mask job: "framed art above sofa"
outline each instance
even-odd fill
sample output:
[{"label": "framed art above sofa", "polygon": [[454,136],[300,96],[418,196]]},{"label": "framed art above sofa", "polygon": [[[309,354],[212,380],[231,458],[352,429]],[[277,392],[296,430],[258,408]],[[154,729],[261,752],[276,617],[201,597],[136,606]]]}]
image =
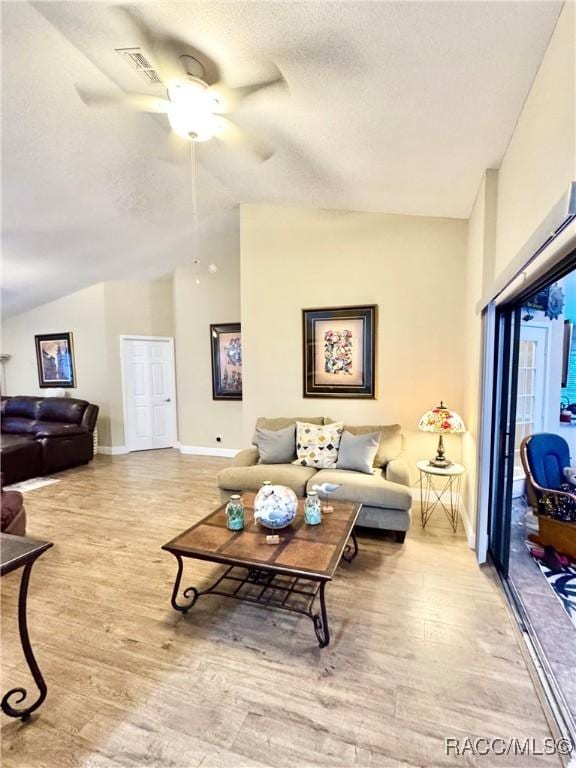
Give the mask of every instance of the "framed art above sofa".
[{"label": "framed art above sofa", "polygon": [[40,388],[75,388],[75,370],[72,335],[71,331],[60,333],[44,334],[35,336],[36,355]]},{"label": "framed art above sofa", "polygon": [[303,310],[303,397],[375,398],[375,362],[377,305]]}]

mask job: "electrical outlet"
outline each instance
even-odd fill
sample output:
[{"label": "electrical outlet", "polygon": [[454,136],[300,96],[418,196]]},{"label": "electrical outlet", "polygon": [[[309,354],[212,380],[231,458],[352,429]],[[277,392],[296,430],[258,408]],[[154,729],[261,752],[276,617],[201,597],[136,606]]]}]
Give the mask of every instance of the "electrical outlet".
[{"label": "electrical outlet", "polygon": [[217,436],[216,434],[216,442],[218,443],[222,442],[222,437],[219,433]]}]

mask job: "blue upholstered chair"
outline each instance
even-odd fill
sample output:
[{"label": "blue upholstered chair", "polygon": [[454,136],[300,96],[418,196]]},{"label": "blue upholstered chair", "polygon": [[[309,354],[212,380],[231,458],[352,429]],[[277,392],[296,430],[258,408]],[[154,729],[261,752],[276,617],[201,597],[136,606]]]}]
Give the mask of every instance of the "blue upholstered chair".
[{"label": "blue upholstered chair", "polygon": [[538,513],[558,520],[571,520],[576,519],[576,486],[569,484],[564,476],[564,469],[570,466],[570,456],[568,444],[563,438],[558,435],[550,433],[540,433],[526,437],[522,442],[520,451],[522,463],[527,477],[527,481],[533,489],[538,502]]}]

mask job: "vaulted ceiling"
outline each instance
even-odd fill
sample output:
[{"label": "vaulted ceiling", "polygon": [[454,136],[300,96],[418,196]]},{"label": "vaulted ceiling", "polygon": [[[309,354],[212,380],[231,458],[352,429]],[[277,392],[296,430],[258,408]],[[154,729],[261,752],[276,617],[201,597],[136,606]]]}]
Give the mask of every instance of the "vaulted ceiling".
[{"label": "vaulted ceiling", "polygon": [[[200,222],[208,241],[238,221],[230,211],[239,201],[467,218],[483,169],[498,166],[557,19],[561,2],[521,2],[148,2],[134,5],[149,25],[176,36],[215,59],[228,83],[239,85],[269,76],[272,62],[283,72],[290,92],[263,92],[248,99],[237,116],[238,123],[277,148],[273,157],[262,165],[213,144],[197,147]],[[101,280],[162,275],[191,256],[190,163],[187,154],[170,152],[166,118],[116,109],[89,109],[79,98],[74,85],[117,93],[123,90],[162,94],[162,87],[147,85],[114,50],[135,44],[105,2],[2,2],[3,311],[14,313]]]}]

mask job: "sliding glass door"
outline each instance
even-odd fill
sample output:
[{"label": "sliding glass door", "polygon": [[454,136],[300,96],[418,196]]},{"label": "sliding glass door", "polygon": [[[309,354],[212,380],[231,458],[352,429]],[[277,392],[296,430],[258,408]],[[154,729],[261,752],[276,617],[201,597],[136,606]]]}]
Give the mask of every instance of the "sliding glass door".
[{"label": "sliding glass door", "polygon": [[503,307],[498,311],[496,323],[494,407],[493,411],[492,474],[489,528],[489,550],[495,564],[503,575],[508,575],[512,497],[514,480],[515,439],[520,326],[520,307]]}]

